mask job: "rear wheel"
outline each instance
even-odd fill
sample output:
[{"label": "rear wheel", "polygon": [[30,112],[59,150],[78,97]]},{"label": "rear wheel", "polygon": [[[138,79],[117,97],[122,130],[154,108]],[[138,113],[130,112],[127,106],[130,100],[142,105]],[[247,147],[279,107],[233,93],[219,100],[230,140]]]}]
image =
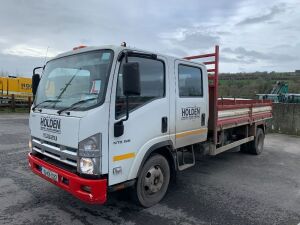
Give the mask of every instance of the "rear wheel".
[{"label": "rear wheel", "polygon": [[169,164],[166,158],[161,155],[157,154],[150,157],[143,166],[140,174],[137,180],[135,191],[134,195],[136,200],[144,207],[150,207],[156,204],[163,199],[167,191],[170,179],[170,169]]},{"label": "rear wheel", "polygon": [[255,139],[251,142],[249,144],[249,152],[253,154],[258,155],[262,153],[264,145],[264,141],[265,135],[263,131],[263,129],[259,128],[257,128]]}]

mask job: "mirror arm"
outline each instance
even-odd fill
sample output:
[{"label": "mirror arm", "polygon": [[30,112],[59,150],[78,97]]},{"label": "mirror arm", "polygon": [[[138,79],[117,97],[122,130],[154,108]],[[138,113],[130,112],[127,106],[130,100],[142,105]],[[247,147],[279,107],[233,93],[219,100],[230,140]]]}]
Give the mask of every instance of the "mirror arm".
[{"label": "mirror arm", "polygon": [[123,119],[122,119],[114,124],[114,135],[115,137],[119,137],[123,135],[124,131],[124,126],[123,122],[128,120],[129,116],[129,99],[127,95],[126,97],[126,117]]},{"label": "mirror arm", "polygon": [[35,74],[35,72],[38,68],[39,69],[43,68],[44,70],[44,66],[42,67],[35,67],[33,70],[33,74]]},{"label": "mirror arm", "polygon": [[129,117],[129,98],[130,97],[126,96],[126,117],[124,121],[127,121]]},{"label": "mirror arm", "polygon": [[125,63],[128,63],[128,52],[125,52]]},{"label": "mirror arm", "polygon": [[123,122],[128,120],[129,118],[129,98],[130,97],[126,96],[126,117],[123,119],[119,121],[119,123],[123,123]]},{"label": "mirror arm", "polygon": [[[119,122],[123,123],[123,122],[128,120],[129,116],[129,98],[130,97],[126,96],[126,115],[125,119],[123,119]],[[128,63],[128,54],[129,53],[125,52],[125,63]]]}]

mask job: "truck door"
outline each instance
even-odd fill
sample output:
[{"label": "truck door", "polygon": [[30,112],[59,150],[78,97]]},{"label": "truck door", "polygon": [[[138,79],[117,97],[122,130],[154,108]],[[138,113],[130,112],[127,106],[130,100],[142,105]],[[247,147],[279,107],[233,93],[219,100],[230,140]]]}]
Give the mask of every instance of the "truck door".
[{"label": "truck door", "polygon": [[208,84],[206,71],[204,67],[198,64],[181,60],[176,60],[175,63],[176,95],[175,101],[176,121],[176,133],[175,137],[176,141],[176,148],[178,148],[192,144],[204,141],[207,139],[208,106]]},{"label": "truck door", "polygon": [[114,125],[123,118],[125,118],[126,108],[126,99],[123,94],[122,77],[122,67],[125,62],[124,58],[116,64],[115,77],[113,83],[111,99],[109,133],[109,185],[111,185],[135,178],[134,175],[137,171],[141,161],[146,151],[154,144],[168,140],[170,131],[169,124],[169,85],[166,81],[168,73],[167,59],[158,56],[156,60],[150,56],[137,54],[133,56],[128,56],[128,62],[139,62],[141,86],[141,96],[129,96],[129,119],[124,122],[124,132],[122,136],[118,137],[114,137]]}]

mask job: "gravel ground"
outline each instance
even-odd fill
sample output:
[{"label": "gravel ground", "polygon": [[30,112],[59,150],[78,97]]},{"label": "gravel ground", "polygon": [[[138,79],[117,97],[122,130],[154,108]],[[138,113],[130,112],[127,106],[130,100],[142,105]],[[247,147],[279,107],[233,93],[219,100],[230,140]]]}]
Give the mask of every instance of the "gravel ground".
[{"label": "gravel ground", "polygon": [[256,156],[240,153],[236,151],[227,152],[214,157],[199,157],[196,166],[188,170],[179,173],[176,182],[172,184],[167,195],[161,203],[151,208],[145,209],[135,205],[122,193],[114,193],[109,195],[108,201],[105,205],[99,206],[88,205],[74,198],[69,194],[35,175],[29,170],[26,158],[29,134],[28,125],[28,116],[24,114],[0,114],[0,158],[1,162],[0,179],[0,224],[111,224],[217,224],[227,225],[240,224],[278,224],[299,225],[300,218],[300,138],[285,135],[273,134],[267,135],[265,142],[265,150],[262,155]]}]

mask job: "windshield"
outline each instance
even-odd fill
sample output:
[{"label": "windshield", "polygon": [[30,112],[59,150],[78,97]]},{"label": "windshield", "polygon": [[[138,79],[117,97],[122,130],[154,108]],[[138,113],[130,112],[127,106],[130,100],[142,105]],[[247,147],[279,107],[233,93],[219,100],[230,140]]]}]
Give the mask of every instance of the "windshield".
[{"label": "windshield", "polygon": [[83,110],[104,102],[106,87],[112,62],[113,54],[112,50],[100,50],[98,51],[93,51],[59,58],[48,62],[43,73],[43,75],[38,88],[35,100],[35,105],[39,105],[39,107],[45,108],[62,109],[70,106],[77,102],[82,101],[82,103],[77,105],[75,110]]}]

